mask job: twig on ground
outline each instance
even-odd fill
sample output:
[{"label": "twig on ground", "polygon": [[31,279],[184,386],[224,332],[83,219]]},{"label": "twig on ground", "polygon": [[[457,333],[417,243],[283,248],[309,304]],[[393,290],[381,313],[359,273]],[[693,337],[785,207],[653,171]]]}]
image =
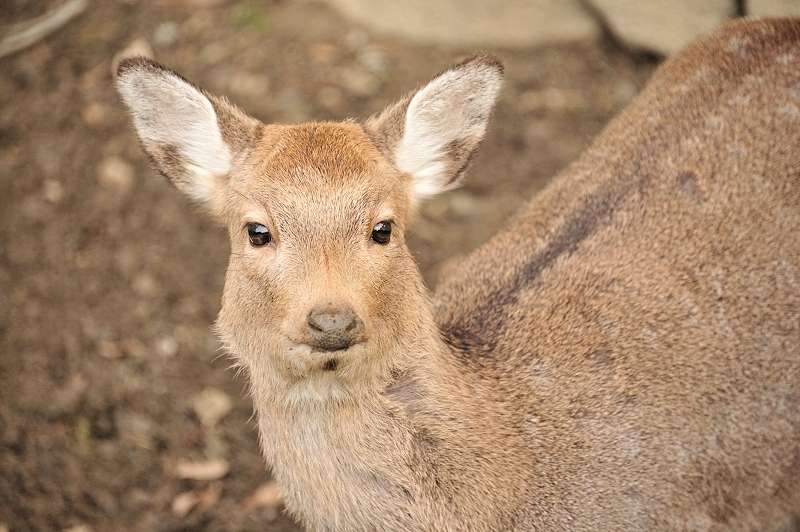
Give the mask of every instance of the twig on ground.
[{"label": "twig on ground", "polygon": [[88,6],[88,0],[69,0],[62,5],[50,12],[30,20],[14,25],[8,35],[0,40],[0,58],[18,52],[35,44],[65,25],[72,19],[82,13]]}]

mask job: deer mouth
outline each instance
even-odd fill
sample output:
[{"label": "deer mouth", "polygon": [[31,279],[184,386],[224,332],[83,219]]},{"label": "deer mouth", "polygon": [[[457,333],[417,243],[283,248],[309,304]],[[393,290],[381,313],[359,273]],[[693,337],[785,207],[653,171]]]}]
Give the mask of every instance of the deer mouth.
[{"label": "deer mouth", "polygon": [[337,359],[335,358],[330,358],[324,362],[321,369],[324,371],[334,371],[337,369],[338,365],[339,364]]}]

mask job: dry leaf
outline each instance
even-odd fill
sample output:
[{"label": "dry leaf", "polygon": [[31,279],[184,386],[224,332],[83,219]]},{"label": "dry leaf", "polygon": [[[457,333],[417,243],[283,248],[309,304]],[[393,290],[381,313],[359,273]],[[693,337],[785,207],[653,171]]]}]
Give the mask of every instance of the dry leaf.
[{"label": "dry leaf", "polygon": [[269,482],[258,487],[255,492],[240,502],[242,508],[246,513],[257,508],[275,508],[279,507],[283,500],[283,496],[276,482]]},{"label": "dry leaf", "polygon": [[217,480],[225,476],[230,470],[230,466],[226,460],[219,459],[214,460],[200,461],[191,461],[181,460],[176,464],[175,473],[178,478],[204,481]]},{"label": "dry leaf", "polygon": [[200,393],[194,396],[191,401],[191,406],[192,410],[205,428],[211,429],[231,411],[233,403],[230,397],[222,391],[211,387],[207,387]]},{"label": "dry leaf", "polygon": [[200,501],[200,495],[193,491],[179,493],[172,501],[171,508],[172,514],[181,519],[187,516],[191,511]]}]

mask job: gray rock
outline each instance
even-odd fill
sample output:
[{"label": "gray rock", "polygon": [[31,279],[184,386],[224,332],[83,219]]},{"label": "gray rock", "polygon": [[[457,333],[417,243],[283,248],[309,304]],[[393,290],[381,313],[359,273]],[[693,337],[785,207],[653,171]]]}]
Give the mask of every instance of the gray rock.
[{"label": "gray rock", "polygon": [[735,14],[735,4],[733,0],[674,0],[667,2],[660,0],[587,0],[604,18],[613,34],[626,45],[636,49],[642,49],[664,55],[669,55],[677,51],[697,36],[710,31],[731,17]]},{"label": "gray rock", "polygon": [[448,44],[468,46],[530,46],[589,38],[597,35],[600,29],[592,16],[581,5],[580,0],[408,0],[401,2],[380,2],[373,0],[324,0],[341,12],[344,16],[378,34],[408,39],[415,42],[433,44]]},{"label": "gray rock", "polygon": [[748,0],[746,3],[747,14],[757,16],[800,16],[800,1],[796,0]]}]

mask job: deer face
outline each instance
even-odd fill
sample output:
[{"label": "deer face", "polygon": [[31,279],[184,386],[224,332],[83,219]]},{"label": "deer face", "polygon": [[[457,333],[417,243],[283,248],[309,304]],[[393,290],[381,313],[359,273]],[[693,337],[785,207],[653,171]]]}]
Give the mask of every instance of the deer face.
[{"label": "deer face", "polygon": [[231,352],[241,355],[252,370],[270,374],[274,385],[288,386],[305,399],[334,396],[349,397],[358,386],[387,371],[392,344],[402,340],[402,325],[414,316],[405,315],[408,287],[418,286],[417,272],[403,240],[410,206],[409,181],[383,156],[357,124],[347,123],[265,127],[256,147],[231,174],[223,204],[231,241],[231,257],[218,327]]}]

